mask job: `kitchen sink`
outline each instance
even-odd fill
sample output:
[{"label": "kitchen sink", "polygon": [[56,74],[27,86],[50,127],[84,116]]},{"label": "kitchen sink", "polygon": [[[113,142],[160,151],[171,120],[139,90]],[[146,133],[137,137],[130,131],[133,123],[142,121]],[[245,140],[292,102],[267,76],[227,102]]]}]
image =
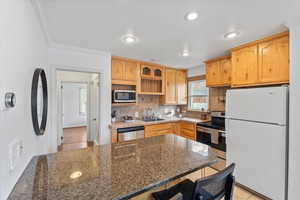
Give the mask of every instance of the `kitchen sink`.
[{"label": "kitchen sink", "polygon": [[158,121],[162,121],[165,119],[157,118],[144,118],[143,121],[146,122],[153,122]]}]

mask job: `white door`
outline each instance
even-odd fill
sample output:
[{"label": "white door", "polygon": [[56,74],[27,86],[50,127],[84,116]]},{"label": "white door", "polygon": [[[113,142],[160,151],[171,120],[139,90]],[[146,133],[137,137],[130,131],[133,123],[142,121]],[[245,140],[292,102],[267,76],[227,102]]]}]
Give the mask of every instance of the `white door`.
[{"label": "white door", "polygon": [[228,120],[227,125],[227,164],[236,163],[235,175],[237,182],[238,182],[274,200],[284,200],[285,191],[286,171],[286,126],[281,126],[243,121],[233,120]]},{"label": "white door", "polygon": [[239,119],[253,121],[278,124],[282,125],[286,125],[287,108],[287,101],[288,88],[284,86],[277,87],[266,87],[260,88],[240,89],[236,89],[228,90],[226,96],[226,118]]},{"label": "white door", "polygon": [[99,129],[100,125],[99,116],[99,80],[100,79],[96,78],[91,82],[90,91],[90,132],[90,139],[88,140],[93,141],[99,143]]}]

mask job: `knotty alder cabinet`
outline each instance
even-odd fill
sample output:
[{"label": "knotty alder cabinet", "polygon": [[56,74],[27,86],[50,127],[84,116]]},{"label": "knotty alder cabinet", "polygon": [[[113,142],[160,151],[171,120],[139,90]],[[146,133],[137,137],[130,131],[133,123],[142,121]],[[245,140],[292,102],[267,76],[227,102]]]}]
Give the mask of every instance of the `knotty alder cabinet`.
[{"label": "knotty alder cabinet", "polygon": [[196,123],[183,121],[178,121],[180,122],[166,123],[165,123],[150,125],[145,126],[145,137],[150,137],[168,134],[176,134],[183,137],[188,138],[186,139],[196,140]]},{"label": "knotty alder cabinet", "polygon": [[205,63],[206,65],[206,83],[207,87],[227,86],[230,86],[231,82],[231,57],[229,56],[224,56],[226,57],[221,57],[206,61]]},{"label": "knotty alder cabinet", "polygon": [[289,82],[289,36],[288,32],[275,35],[247,44],[231,49],[232,57],[232,81],[231,83],[232,87],[241,87],[263,85],[281,84]]},{"label": "knotty alder cabinet", "polygon": [[161,99],[161,103],[164,104],[184,105],[187,104],[187,77],[186,70],[181,70],[170,68],[166,68],[165,73],[165,94]]},{"label": "knotty alder cabinet", "polygon": [[168,134],[177,134],[177,124],[175,123],[160,123],[162,124],[149,125],[145,126],[145,135],[146,139],[148,137],[158,136]]},{"label": "knotty alder cabinet", "polygon": [[135,85],[137,84],[138,76],[138,63],[136,62],[124,59],[113,58],[112,61],[111,73],[112,75],[112,84],[131,85]]}]

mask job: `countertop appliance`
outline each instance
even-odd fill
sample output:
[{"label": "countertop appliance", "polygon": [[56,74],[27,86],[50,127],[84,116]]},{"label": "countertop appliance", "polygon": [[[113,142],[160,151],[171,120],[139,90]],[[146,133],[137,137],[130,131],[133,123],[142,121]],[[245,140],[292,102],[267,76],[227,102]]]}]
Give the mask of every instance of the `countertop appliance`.
[{"label": "countertop appliance", "polygon": [[119,128],[117,129],[118,141],[118,142],[127,141],[143,138],[144,138],[144,126],[137,126],[135,127]]},{"label": "countertop appliance", "polygon": [[244,89],[236,89],[228,90],[226,96],[226,117],[227,149],[227,160],[229,164],[233,162],[236,163],[235,175],[237,182],[271,199],[278,200],[282,200],[286,199],[287,175],[287,164],[288,120],[287,116],[288,110],[288,86],[279,86],[275,87],[268,87]]},{"label": "countertop appliance", "polygon": [[136,102],[136,91],[132,90],[113,90],[112,93],[112,102],[115,103],[132,103]]},{"label": "countertop appliance", "polygon": [[209,122],[203,122],[197,123],[197,141],[211,146],[217,155],[219,161],[215,164],[211,166],[218,170],[223,170],[226,166],[226,143],[225,122],[225,113],[223,112],[212,112],[211,115],[212,120]]}]

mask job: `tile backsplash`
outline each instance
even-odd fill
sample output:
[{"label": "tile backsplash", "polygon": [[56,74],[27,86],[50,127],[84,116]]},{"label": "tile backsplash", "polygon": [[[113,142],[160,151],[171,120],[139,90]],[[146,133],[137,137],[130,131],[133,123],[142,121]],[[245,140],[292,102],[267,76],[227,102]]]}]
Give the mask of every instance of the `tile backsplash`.
[{"label": "tile backsplash", "polygon": [[[160,105],[160,97],[158,96],[144,95],[139,95],[138,98],[138,104],[135,106],[114,107],[113,106],[112,111],[116,111],[116,119],[117,121],[122,120],[123,115],[124,116],[131,116],[135,118],[136,119],[141,119],[142,117],[151,113],[153,113],[158,117],[164,117],[169,116],[167,117],[175,116],[176,112],[177,106],[162,105]],[[137,112],[138,116],[135,116]],[[151,111],[148,110],[151,109]]]}]

